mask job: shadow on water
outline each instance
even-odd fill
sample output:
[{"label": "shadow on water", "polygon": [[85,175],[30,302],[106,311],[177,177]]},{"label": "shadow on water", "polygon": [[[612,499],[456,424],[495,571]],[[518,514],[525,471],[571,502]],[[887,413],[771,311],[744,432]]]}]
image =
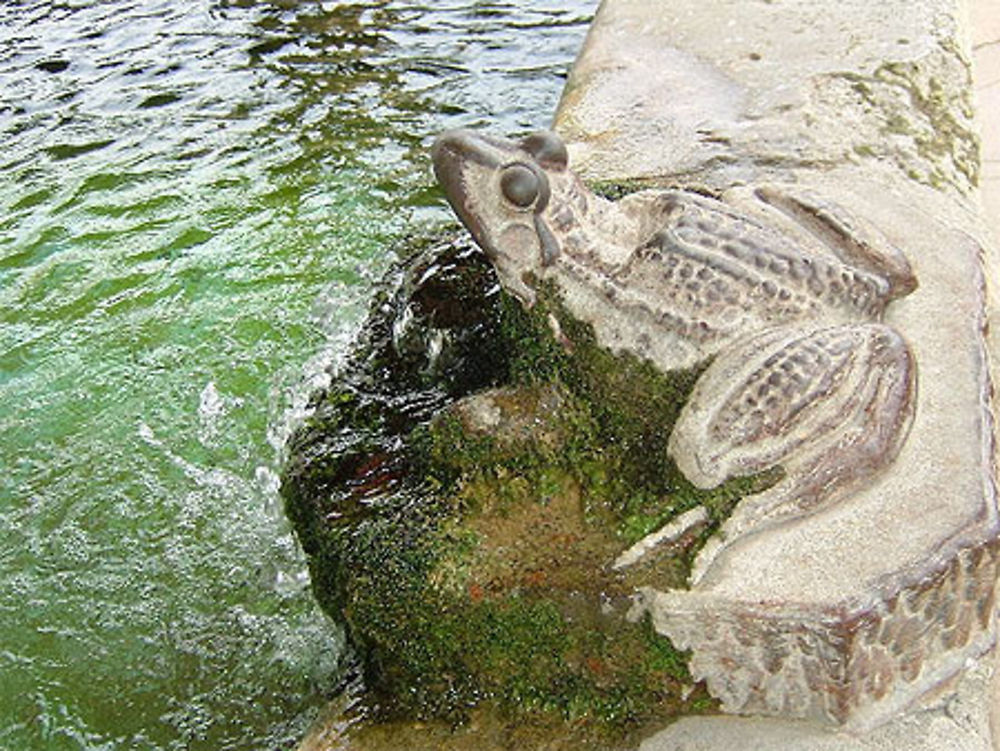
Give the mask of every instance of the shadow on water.
[{"label": "shadow on water", "polygon": [[312,602],[301,556],[277,504],[275,469],[287,430],[327,363],[342,351],[408,223],[440,217],[439,196],[430,188],[424,153],[433,133],[456,124],[518,132],[540,125],[540,113],[551,112],[594,3],[416,3],[247,2],[142,0],[78,3],[22,0],[0,4],[0,382],[0,618],[0,749],[253,749],[290,747],[339,677],[341,638]]}]

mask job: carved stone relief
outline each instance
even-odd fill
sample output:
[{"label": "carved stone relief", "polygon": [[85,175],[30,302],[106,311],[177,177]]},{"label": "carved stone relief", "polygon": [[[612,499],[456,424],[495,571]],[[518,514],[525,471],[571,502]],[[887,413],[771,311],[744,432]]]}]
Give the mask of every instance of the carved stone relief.
[{"label": "carved stone relief", "polygon": [[700,557],[698,577],[721,547],[772,524],[813,511],[862,483],[895,459],[913,417],[917,366],[904,338],[881,320],[890,302],[915,290],[917,283],[904,254],[843,210],[810,194],[786,192],[774,186],[733,189],[719,199],[681,190],[643,190],[612,203],[590,191],[568,167],[565,147],[554,133],[540,132],[518,142],[458,130],[441,135],[434,147],[434,168],[454,209],[493,262],[506,289],[531,308],[541,285],[551,284],[570,315],[592,326],[599,343],[613,351],[636,354],[665,372],[709,363],[674,428],[666,449],[686,477],[699,488],[715,487],[727,479],[781,467],[785,476],[775,486],[740,503],[718,537]]}]

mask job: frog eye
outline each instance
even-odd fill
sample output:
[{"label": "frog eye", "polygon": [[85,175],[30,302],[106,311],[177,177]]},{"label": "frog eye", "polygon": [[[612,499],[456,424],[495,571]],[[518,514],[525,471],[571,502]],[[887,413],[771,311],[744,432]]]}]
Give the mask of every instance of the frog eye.
[{"label": "frog eye", "polygon": [[568,163],[568,152],[562,139],[552,131],[542,130],[529,135],[522,140],[520,145],[526,151],[532,155],[539,164],[552,169],[561,170],[566,168]]},{"label": "frog eye", "polygon": [[538,197],[540,190],[540,181],[533,171],[524,165],[514,164],[505,168],[500,181],[501,190],[505,198],[517,207],[526,208],[532,205]]}]

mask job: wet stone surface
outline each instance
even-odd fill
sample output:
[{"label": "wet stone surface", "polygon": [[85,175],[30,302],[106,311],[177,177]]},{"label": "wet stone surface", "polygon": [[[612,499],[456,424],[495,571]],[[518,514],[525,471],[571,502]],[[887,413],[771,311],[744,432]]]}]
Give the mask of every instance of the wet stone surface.
[{"label": "wet stone surface", "polygon": [[[665,454],[666,437],[699,370],[663,374],[634,356],[616,356],[597,346],[591,330],[568,317],[556,298],[544,296],[531,313],[501,292],[491,265],[467,240],[434,239],[391,272],[347,361],[335,374],[330,387],[314,395],[312,416],[292,435],[283,480],[287,512],[308,556],[315,594],[326,611],[348,628],[372,712],[384,728],[418,718],[460,725],[483,722],[484,710],[503,728],[527,723],[539,732],[608,747],[665,718],[709,710],[714,705],[688,675],[685,655],[652,631],[649,621],[630,622],[626,617],[635,589],[653,580],[684,587],[694,554],[739,497],[774,480],[770,477],[747,478],[701,492],[685,480]],[[611,566],[621,552],[667,521],[701,504],[710,520],[630,567]],[[563,341],[552,335],[548,315],[558,317]]]}]

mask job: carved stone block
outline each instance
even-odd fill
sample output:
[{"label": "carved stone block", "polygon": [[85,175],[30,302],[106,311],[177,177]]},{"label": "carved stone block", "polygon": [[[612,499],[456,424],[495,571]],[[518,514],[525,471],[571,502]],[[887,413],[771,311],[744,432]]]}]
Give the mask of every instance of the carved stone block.
[{"label": "carved stone block", "polygon": [[862,727],[877,725],[920,694],[961,669],[966,660],[985,651],[993,641],[992,611],[999,546],[994,540],[964,551],[937,570],[904,587],[887,599],[811,607],[790,603],[753,603],[715,598],[711,594],[643,591],[638,605],[654,613],[654,625],[681,646],[693,650],[692,674],[707,681],[711,693],[721,699],[727,712],[807,718]]},{"label": "carved stone block", "polygon": [[730,523],[729,538],[702,553],[690,592],[644,587],[632,615],[650,612],[659,631],[692,652],[691,670],[731,712],[805,718],[859,729],[879,725],[951,677],[993,644],[998,545],[993,387],[987,321],[996,317],[996,290],[983,273],[984,239],[974,188],[977,165],[969,99],[970,81],[956,6],[946,1],[874,4],[857,2],[792,9],[786,3],[758,6],[749,18],[744,4],[724,1],[708,9],[693,0],[664,5],[644,0],[605,1],[567,87],[556,121],[576,168],[593,180],[639,179],[646,185],[696,184],[724,194],[731,186],[779,181],[807,188],[871,226],[906,257],[920,286],[886,306],[883,321],[905,341],[912,355],[917,383],[912,422],[893,461],[806,515],[781,519],[759,530]]}]

